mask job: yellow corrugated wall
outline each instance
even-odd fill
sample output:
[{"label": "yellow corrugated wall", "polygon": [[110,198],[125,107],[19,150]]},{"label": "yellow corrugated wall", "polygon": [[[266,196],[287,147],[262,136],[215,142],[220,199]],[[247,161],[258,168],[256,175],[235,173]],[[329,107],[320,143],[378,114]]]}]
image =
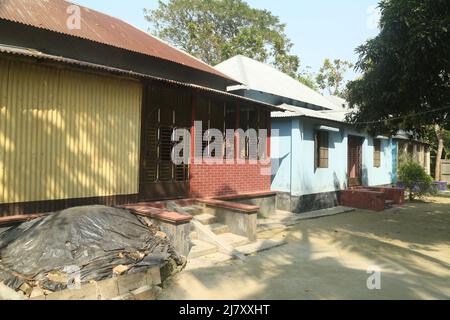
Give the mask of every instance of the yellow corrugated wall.
[{"label": "yellow corrugated wall", "polygon": [[138,193],[140,134],[140,116],[142,93],[142,87],[140,83],[129,80],[58,68],[0,59],[0,203],[9,203],[131,194]]}]

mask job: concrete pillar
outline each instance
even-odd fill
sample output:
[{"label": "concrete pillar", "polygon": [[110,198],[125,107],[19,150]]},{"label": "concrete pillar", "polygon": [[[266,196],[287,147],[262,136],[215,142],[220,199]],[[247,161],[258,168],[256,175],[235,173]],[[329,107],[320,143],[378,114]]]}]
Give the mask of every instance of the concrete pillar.
[{"label": "concrete pillar", "polygon": [[428,174],[431,174],[431,158],[430,149],[427,145],[427,147],[425,147],[425,169]]},{"label": "concrete pillar", "polygon": [[153,219],[159,227],[160,226],[162,232],[166,233],[168,237],[171,241],[177,253],[183,256],[187,257],[189,253],[190,249],[190,220],[178,221],[165,221],[157,219]]}]

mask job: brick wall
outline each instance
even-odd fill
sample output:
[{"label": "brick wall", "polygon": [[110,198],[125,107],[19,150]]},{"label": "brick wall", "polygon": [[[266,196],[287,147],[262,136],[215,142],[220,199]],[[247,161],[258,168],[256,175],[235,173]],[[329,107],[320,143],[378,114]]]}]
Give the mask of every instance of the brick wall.
[{"label": "brick wall", "polygon": [[206,197],[257,192],[270,191],[271,181],[270,175],[262,175],[260,170],[268,167],[266,165],[258,164],[245,164],[216,164],[212,165],[204,164],[191,164],[190,197]]},{"label": "brick wall", "polygon": [[405,202],[405,190],[401,188],[397,188],[371,187],[372,188],[367,188],[372,191],[382,192],[386,195],[386,200],[392,200],[397,205],[403,205]]},{"label": "brick wall", "polygon": [[384,193],[380,192],[361,190],[355,189],[357,190],[345,190],[341,191],[340,199],[341,205],[361,209],[365,209],[377,211],[381,211],[385,209],[385,203],[386,197]]}]

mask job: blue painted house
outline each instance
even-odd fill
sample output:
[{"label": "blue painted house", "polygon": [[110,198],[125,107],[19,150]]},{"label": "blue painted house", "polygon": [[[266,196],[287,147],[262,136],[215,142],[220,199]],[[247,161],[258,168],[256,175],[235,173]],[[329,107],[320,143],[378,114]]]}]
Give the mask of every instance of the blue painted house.
[{"label": "blue painted house", "polygon": [[294,79],[270,66],[243,56],[236,56],[216,66],[218,70],[243,83],[243,85],[229,87],[228,90],[241,95],[273,104],[284,109],[285,112],[272,112],[272,130],[278,130],[278,134],[272,132],[271,142],[272,174],[272,190],[278,191],[278,208],[297,213],[339,205],[339,191],[358,186],[390,186],[392,182],[393,150],[392,139],[380,136],[372,137],[366,133],[357,131],[344,121],[348,110],[344,100],[336,97],[325,97]]}]

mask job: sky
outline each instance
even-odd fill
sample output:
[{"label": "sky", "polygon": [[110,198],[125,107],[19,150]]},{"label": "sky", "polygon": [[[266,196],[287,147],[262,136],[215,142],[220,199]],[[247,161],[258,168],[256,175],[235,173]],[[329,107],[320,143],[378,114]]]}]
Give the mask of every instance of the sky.
[{"label": "sky", "polygon": [[[286,23],[286,33],[294,45],[292,52],[300,57],[301,63],[301,68],[310,67],[313,72],[318,72],[325,58],[333,59],[337,58],[346,60],[355,63],[358,57],[355,53],[355,48],[362,44],[368,39],[377,35],[378,31],[376,22],[377,18],[376,6],[379,0],[247,0],[250,6],[261,9],[267,9],[280,18],[281,22]],[[71,2],[117,17],[145,31],[149,29],[149,23],[144,19],[143,8],[152,9],[157,8],[157,0],[72,0]],[[347,80],[354,79],[357,75],[356,71],[351,71],[346,76]]]}]

